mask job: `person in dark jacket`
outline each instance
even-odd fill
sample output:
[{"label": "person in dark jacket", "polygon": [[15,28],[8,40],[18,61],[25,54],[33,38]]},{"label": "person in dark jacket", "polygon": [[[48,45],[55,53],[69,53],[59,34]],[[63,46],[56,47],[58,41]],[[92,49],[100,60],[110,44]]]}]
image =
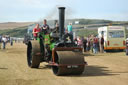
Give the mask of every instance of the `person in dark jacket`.
[{"label": "person in dark jacket", "polygon": [[128,55],[128,39],[126,39],[126,55]]},{"label": "person in dark jacket", "polygon": [[100,52],[103,53],[104,51],[104,40],[103,35],[100,39],[100,44],[99,42],[100,46]]},{"label": "person in dark jacket", "polygon": [[59,24],[57,22],[53,31],[55,33],[59,33]]},{"label": "person in dark jacket", "polygon": [[44,19],[42,30],[44,33],[45,34],[49,34],[49,28],[50,30],[48,23],[47,25],[47,21],[48,20]]},{"label": "person in dark jacket", "polygon": [[87,45],[87,39],[85,37],[83,41],[84,52],[86,52],[86,46],[87,48],[86,43]]}]

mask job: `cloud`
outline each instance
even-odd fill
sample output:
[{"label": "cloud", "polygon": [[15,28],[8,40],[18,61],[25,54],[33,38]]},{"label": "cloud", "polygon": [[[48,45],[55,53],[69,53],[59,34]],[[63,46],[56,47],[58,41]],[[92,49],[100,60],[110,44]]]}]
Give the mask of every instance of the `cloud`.
[{"label": "cloud", "polygon": [[[47,8],[52,6],[52,3],[50,3],[46,0],[19,0],[20,3],[30,7],[33,8]],[[51,1],[52,0],[50,0],[50,1]]]},{"label": "cloud", "polygon": [[[128,13],[127,5],[126,1],[128,2],[128,0],[119,0],[115,3],[115,0],[109,0],[105,1],[99,0],[0,0],[0,11],[1,9],[0,17],[0,21],[5,20],[3,21],[10,20],[8,21],[19,20],[33,20],[37,19],[37,20],[41,18],[44,19],[44,18],[51,19],[57,19],[58,17],[58,11],[57,7],[61,6],[65,6],[66,7],[65,14],[66,19],[73,18],[95,18],[115,20],[128,20]],[[126,10],[125,11],[127,12],[120,12],[122,11]],[[109,6],[107,4],[109,3]],[[98,2],[101,1],[100,3]],[[108,2],[112,2],[110,3]],[[114,7],[113,5],[114,3]],[[27,17],[29,18],[26,18]]]},{"label": "cloud", "polygon": [[110,13],[108,14],[101,14],[94,16],[93,15],[88,17],[89,18],[103,19],[117,21],[128,21],[128,20],[127,16],[128,17],[127,13]]},{"label": "cloud", "polygon": [[53,6],[55,4],[54,0],[0,0],[0,7],[5,7],[3,8],[12,7],[21,7],[26,8],[24,7],[28,8],[26,7],[31,8],[47,8]]},{"label": "cloud", "polygon": [[73,3],[71,2],[75,0],[17,0],[21,3],[27,5],[29,5],[37,7],[43,7],[56,6],[68,6],[72,4]]}]

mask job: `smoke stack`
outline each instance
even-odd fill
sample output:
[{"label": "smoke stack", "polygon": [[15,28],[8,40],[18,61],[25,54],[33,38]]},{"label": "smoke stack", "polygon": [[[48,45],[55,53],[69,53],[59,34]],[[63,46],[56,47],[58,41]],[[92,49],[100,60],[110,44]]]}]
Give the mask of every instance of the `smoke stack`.
[{"label": "smoke stack", "polygon": [[59,9],[59,31],[60,35],[59,36],[60,40],[62,40],[62,37],[64,33],[64,27],[65,15],[65,7],[61,7],[57,8]]}]

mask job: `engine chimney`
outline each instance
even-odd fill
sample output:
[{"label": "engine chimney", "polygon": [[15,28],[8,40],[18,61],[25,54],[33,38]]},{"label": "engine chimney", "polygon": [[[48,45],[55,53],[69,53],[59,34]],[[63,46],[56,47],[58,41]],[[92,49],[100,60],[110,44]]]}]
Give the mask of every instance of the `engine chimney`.
[{"label": "engine chimney", "polygon": [[59,30],[60,36],[59,34],[59,39],[62,40],[62,37],[64,33],[64,27],[65,15],[65,7],[61,7],[57,8],[59,9]]}]

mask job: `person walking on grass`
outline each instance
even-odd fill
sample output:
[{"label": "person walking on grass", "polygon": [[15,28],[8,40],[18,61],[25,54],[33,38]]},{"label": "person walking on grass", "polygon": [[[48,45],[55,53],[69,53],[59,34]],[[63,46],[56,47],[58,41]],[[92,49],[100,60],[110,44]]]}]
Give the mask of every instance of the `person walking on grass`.
[{"label": "person walking on grass", "polygon": [[0,39],[0,50],[1,48],[1,43],[2,41],[0,37]]},{"label": "person walking on grass", "polygon": [[87,38],[86,49],[86,51],[90,51],[90,34]]},{"label": "person walking on grass", "polygon": [[6,39],[5,34],[2,38],[3,45],[3,49],[7,48],[6,47],[7,37]]},{"label": "person walking on grass", "polygon": [[77,38],[78,44],[77,45],[82,48],[83,47],[83,43],[82,39],[78,36]]},{"label": "person walking on grass", "polygon": [[94,54],[98,53],[98,38],[96,37],[94,37],[93,42],[93,53],[96,53]]},{"label": "person walking on grass", "polygon": [[90,50],[93,54],[93,44],[94,40],[94,36],[93,33],[90,37]]},{"label": "person walking on grass", "polygon": [[100,39],[100,52],[103,53],[104,51],[104,40],[103,35]]},{"label": "person walking on grass", "polygon": [[87,46],[86,43],[87,45],[87,40],[85,36],[84,38],[83,43],[84,52],[86,52],[86,48]]},{"label": "person walking on grass", "polygon": [[10,45],[13,46],[13,39],[11,37],[10,41]]}]

